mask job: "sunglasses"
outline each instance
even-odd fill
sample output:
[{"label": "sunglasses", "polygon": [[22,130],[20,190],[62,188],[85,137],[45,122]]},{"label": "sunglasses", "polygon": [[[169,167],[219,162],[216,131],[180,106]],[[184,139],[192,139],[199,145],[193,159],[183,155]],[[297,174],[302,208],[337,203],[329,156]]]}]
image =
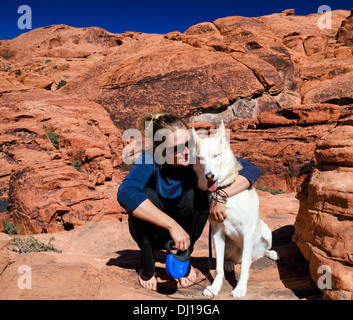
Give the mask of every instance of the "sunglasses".
[{"label": "sunglasses", "polygon": [[190,139],[185,143],[184,143],[169,147],[166,147],[166,151],[167,150],[175,155],[183,153],[185,150],[185,148],[190,148],[189,145],[191,139]]}]

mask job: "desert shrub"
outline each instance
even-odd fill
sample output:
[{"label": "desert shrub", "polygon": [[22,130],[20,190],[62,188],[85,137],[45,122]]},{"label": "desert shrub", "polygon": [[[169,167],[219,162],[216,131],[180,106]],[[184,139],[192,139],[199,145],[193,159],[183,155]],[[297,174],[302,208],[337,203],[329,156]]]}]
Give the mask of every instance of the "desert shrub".
[{"label": "desert shrub", "polygon": [[4,49],[0,51],[0,56],[5,59],[8,60],[14,57],[15,55],[15,51],[7,49]]},{"label": "desert shrub", "polygon": [[78,171],[82,173],[83,173],[85,172],[81,169],[82,163],[82,161],[78,160],[76,160],[74,161],[69,165],[73,167]]},{"label": "desert shrub", "polygon": [[58,90],[67,84],[68,83],[64,80],[61,80],[58,85],[57,84],[56,90]]},{"label": "desert shrub", "polygon": [[266,192],[268,192],[274,195],[281,194],[285,193],[281,190],[283,189],[276,189],[272,190],[265,186],[263,186],[260,184],[259,183],[256,187],[256,189]]},{"label": "desert shrub", "polygon": [[18,233],[19,228],[15,226],[10,222],[4,219],[2,219],[2,222],[5,232],[10,235],[13,235]]},{"label": "desert shrub", "polygon": [[48,130],[47,134],[53,145],[56,149],[59,149],[59,137],[56,133],[49,131]]},{"label": "desert shrub", "polygon": [[46,244],[40,241],[34,237],[33,236],[29,236],[25,238],[16,237],[12,239],[10,243],[13,245],[17,246],[19,254],[31,252],[39,252],[48,251],[61,253],[61,250],[56,249],[56,248],[50,243],[56,239],[52,236],[47,244]]},{"label": "desert shrub", "polygon": [[287,92],[288,95],[297,96],[292,92]]}]

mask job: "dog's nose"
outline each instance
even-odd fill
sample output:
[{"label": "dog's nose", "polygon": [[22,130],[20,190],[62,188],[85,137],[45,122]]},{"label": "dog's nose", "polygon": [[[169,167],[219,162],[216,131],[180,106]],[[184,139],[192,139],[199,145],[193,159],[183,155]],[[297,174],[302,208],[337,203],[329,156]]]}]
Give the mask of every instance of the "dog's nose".
[{"label": "dog's nose", "polygon": [[213,180],[214,178],[214,174],[212,173],[207,173],[205,176],[207,180]]}]

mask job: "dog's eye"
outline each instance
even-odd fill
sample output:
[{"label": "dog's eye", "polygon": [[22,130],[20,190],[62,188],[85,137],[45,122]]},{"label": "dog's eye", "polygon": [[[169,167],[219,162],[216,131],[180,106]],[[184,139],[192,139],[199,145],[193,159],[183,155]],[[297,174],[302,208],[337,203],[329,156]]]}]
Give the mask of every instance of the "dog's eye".
[{"label": "dog's eye", "polygon": [[219,157],[220,154],[215,154],[214,157],[215,158]]}]

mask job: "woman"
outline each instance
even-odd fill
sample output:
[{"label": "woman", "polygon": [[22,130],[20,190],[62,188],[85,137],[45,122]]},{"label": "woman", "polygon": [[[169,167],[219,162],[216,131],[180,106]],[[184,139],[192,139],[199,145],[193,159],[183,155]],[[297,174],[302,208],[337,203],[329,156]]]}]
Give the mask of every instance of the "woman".
[{"label": "woman", "polygon": [[[193,170],[190,157],[191,137],[186,124],[179,118],[170,114],[157,114],[144,117],[142,124],[142,131],[154,138],[152,152],[146,150],[140,157],[121,185],[118,192],[118,202],[129,212],[129,227],[130,233],[141,250],[141,268],[139,274],[139,282],[141,286],[149,290],[157,291],[157,280],[155,276],[155,265],[153,249],[163,249],[167,240],[173,239],[177,250],[184,251],[188,249],[192,252],[195,242],[201,235],[209,214],[211,219],[222,222],[226,217],[224,204],[214,201],[209,204],[207,194],[197,188],[197,177]],[[261,174],[257,166],[237,157],[243,167],[235,182],[223,189],[230,197],[251,187]],[[189,286],[196,278],[196,272],[190,264],[187,275],[179,280],[182,286]]]}]

